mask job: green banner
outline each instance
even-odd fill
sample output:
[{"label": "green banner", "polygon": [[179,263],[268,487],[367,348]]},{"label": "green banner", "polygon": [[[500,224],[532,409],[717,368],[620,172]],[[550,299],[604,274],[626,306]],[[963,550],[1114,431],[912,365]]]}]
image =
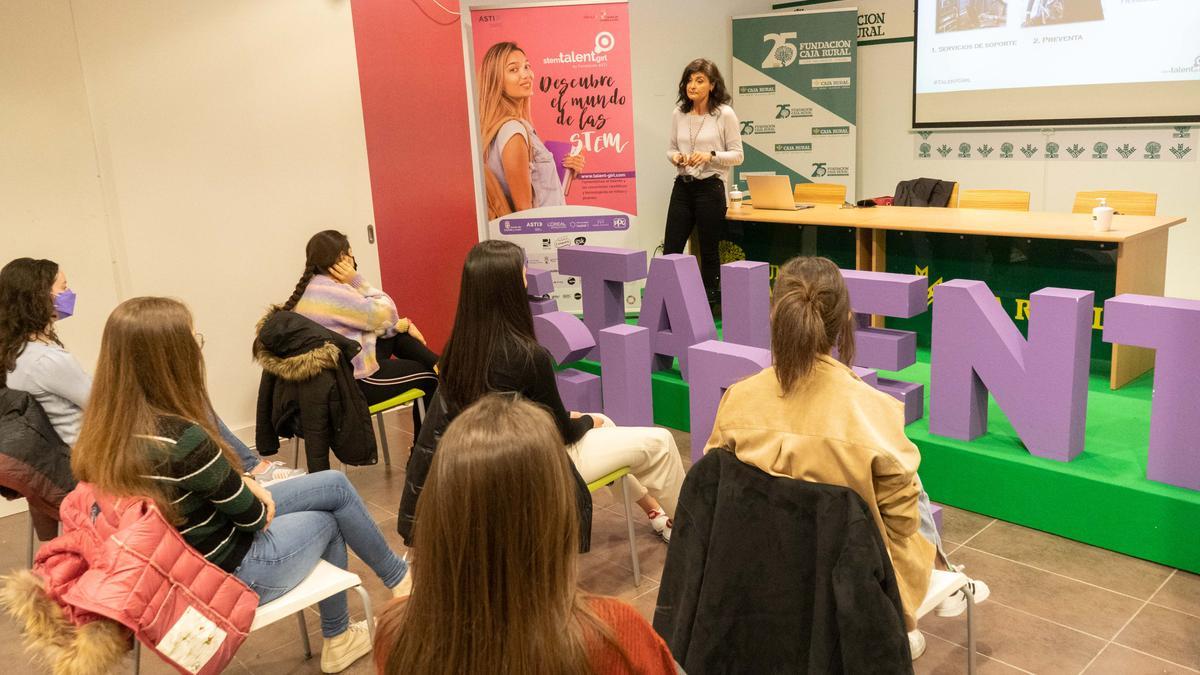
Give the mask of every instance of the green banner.
[{"label": "green banner", "polygon": [[735,170],[734,181],[741,181],[741,175],[748,172],[767,172],[791,176],[793,183],[817,182],[846,184],[847,199],[854,200],[856,137],[858,15],[854,9],[826,9],[733,17],[733,105],[741,121],[741,133],[746,156],[743,164]]}]

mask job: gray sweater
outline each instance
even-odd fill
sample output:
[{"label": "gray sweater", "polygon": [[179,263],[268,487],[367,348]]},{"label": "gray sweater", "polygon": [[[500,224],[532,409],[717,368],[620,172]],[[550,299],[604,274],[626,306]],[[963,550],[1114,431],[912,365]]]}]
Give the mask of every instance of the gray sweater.
[{"label": "gray sweater", "polygon": [[57,345],[30,341],[17,359],[15,368],[7,375],[7,386],[12,389],[28,392],[39,402],[60,438],[69,446],[74,446],[79,434],[83,411],[90,393],[92,379],[70,353]]}]

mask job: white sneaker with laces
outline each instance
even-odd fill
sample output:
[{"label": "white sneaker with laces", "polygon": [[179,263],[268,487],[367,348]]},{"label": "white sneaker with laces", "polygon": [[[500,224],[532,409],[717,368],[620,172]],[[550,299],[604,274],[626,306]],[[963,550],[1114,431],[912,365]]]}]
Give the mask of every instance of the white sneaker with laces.
[{"label": "white sneaker with laces", "polygon": [[346,669],[356,661],[370,652],[372,648],[372,643],[366,621],[358,621],[350,624],[349,628],[341,634],[331,638],[324,638],[321,656],[321,672],[326,673],[339,673]]},{"label": "white sneaker with laces", "polygon": [[673,525],[673,520],[669,518],[665,512],[655,509],[647,514],[653,528],[662,538],[665,542],[669,544]]},{"label": "white sneaker with laces", "polygon": [[920,630],[914,630],[907,633],[910,645],[911,659],[914,661],[924,654],[927,646],[926,639]]},{"label": "white sneaker with laces", "polygon": [[[960,615],[967,609],[967,599],[965,590],[961,589],[941,602],[935,609],[936,614],[941,617],[955,617]],[[990,590],[986,583],[981,580],[971,579],[968,584],[972,591],[974,602],[977,605],[985,601],[990,595]]]}]

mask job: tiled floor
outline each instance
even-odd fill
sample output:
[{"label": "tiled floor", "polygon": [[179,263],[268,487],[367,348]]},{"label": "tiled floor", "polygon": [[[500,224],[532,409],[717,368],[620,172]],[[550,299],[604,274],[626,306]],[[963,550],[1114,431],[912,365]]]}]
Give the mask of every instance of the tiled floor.
[{"label": "tiled floor", "polygon": [[[968,573],[989,582],[992,597],[976,611],[980,673],[1144,674],[1149,673],[1200,673],[1200,576],[1135,559],[961,510],[944,509],[944,539],[954,562],[966,564]],[[633,585],[623,510],[612,494],[596,494],[592,552],[581,558],[581,583],[588,591],[621,597],[651,618],[667,549],[641,517],[635,522],[643,581],[639,588]],[[389,437],[397,464],[389,470],[382,465],[350,469],[349,474],[394,550],[404,551],[395,529],[396,508],[403,483],[403,464],[412,440],[407,413],[389,414]],[[295,621],[285,620],[250,635],[227,673],[319,673],[319,656],[304,660]],[[944,620],[931,615],[921,622],[928,639],[928,652],[914,664],[917,673],[965,673],[965,616]],[[0,519],[0,571],[24,566],[27,519],[24,514]],[[19,664],[14,673],[36,672],[22,651],[14,623],[0,618],[0,663]],[[377,608],[387,601],[389,593],[356,557],[350,565],[363,579]],[[142,672],[155,675],[174,673],[149,653],[143,657]],[[315,651],[320,649],[319,621],[314,611],[309,610],[308,628]],[[364,658],[346,673],[373,673],[371,663]],[[684,454],[689,446],[687,434],[674,434]],[[362,614],[356,595],[351,595],[352,612]]]}]

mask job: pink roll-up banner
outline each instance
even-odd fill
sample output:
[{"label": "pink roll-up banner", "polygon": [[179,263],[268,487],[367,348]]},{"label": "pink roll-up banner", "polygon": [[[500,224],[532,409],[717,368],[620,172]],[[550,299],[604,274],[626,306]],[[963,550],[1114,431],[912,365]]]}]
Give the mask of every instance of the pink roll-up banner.
[{"label": "pink roll-up banner", "polygon": [[[580,311],[582,295],[579,279],[558,275],[557,250],[575,244],[638,248],[636,204],[629,10],[626,2],[565,2],[471,8],[463,17],[471,95],[473,132],[477,146],[476,178],[482,237],[510,240],[526,249],[529,265],[554,271],[554,297],[562,310]],[[635,311],[640,307],[640,281],[626,285],[626,310]]]}]

